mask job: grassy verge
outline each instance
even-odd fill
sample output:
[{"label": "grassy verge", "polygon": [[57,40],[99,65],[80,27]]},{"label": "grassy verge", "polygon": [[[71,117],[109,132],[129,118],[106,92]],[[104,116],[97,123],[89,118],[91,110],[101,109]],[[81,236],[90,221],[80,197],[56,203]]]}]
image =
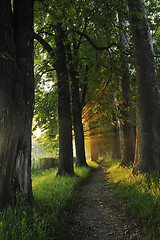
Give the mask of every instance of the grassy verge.
[{"label": "grassy verge", "polygon": [[144,240],[156,240],[160,239],[160,176],[156,173],[151,175],[147,174],[140,174],[132,176],[132,168],[125,167],[119,166],[119,161],[112,161],[109,157],[106,161],[106,166],[110,168],[107,170],[106,175],[108,181],[111,185],[114,193],[119,198],[120,198],[123,203],[124,207],[128,209],[132,214],[138,217],[142,220],[145,229],[144,231],[145,235]]},{"label": "grassy verge", "polygon": [[73,206],[75,193],[75,189],[90,173],[93,168],[98,166],[96,164],[89,162],[90,168],[81,167],[83,168],[75,168],[76,176],[56,177],[56,170],[51,169],[43,171],[34,171],[32,175],[33,188],[34,200],[32,206],[27,205],[25,206],[17,206],[14,208],[9,208],[0,213],[0,240],[25,240],[23,239],[31,240],[35,239],[36,240],[52,240],[56,238],[63,226],[67,218],[67,211]]}]

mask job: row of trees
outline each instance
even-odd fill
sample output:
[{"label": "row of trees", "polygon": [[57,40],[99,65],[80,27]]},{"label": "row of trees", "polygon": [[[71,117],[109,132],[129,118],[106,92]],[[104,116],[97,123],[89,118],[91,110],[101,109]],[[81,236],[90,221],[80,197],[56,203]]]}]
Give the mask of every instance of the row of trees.
[{"label": "row of trees", "polygon": [[[145,15],[145,10],[141,11],[139,6],[133,6],[132,2],[128,4],[131,14],[128,15],[125,2],[121,3],[99,2],[85,3],[82,1],[78,2],[68,2],[62,1],[61,4],[54,3],[51,9],[46,5],[42,4],[42,8],[45,8],[45,14],[49,16],[36,28],[38,33],[36,38],[43,46],[47,50],[45,47],[48,42],[52,48],[53,57],[56,53],[56,48],[55,39],[56,33],[53,24],[53,18],[60,25],[63,32],[64,57],[66,60],[66,65],[68,80],[70,84],[72,104],[72,111],[77,152],[78,165],[85,164],[84,151],[84,147],[79,149],[79,146],[84,145],[84,141],[83,128],[78,130],[78,126],[82,126],[82,119],[81,115],[83,112],[83,120],[88,123],[88,130],[92,135],[96,134],[103,135],[109,130],[113,136],[112,141],[112,147],[113,157],[121,157],[119,122],[122,130],[122,164],[127,165],[133,163],[135,154],[135,118],[133,108],[135,104],[132,100],[135,93],[135,83],[131,85],[131,79],[134,71],[133,62],[133,50],[132,46],[136,34],[139,36],[143,27],[148,32],[147,28],[148,20],[142,20]],[[153,11],[153,7],[157,3],[153,2],[149,6],[152,10],[153,16],[157,16]],[[139,14],[133,14],[134,11],[133,7],[137,9]],[[142,107],[142,101],[147,102],[144,97],[139,102]],[[78,143],[76,136],[82,136]],[[133,42],[129,38],[129,34],[133,36]],[[128,16],[130,19],[130,28],[128,25]],[[62,83],[59,87],[58,95],[62,87]],[[137,44],[137,52],[138,52],[140,44]],[[68,173],[73,171],[63,170]],[[139,169],[137,164],[135,171]],[[142,39],[147,37],[142,35]],[[82,156],[78,154],[78,149]],[[150,169],[150,164],[146,164]],[[149,156],[147,151],[145,155]],[[64,159],[65,164],[68,161]],[[143,1],[139,4],[143,5]],[[137,124],[138,122],[138,114],[137,116]],[[67,157],[67,153],[63,154]],[[80,163],[83,158],[84,160]],[[129,68],[130,64],[131,70]]]},{"label": "row of trees", "polygon": [[[1,207],[10,203],[14,204],[19,200],[32,200],[30,163],[31,157],[31,130],[34,100],[33,59],[33,42],[35,38],[35,74],[36,102],[35,115],[37,123],[44,131],[47,142],[51,148],[59,143],[59,175],[73,174],[72,125],[73,121],[76,148],[77,164],[81,166],[86,165],[82,116],[90,133],[97,133],[104,137],[108,132],[112,132],[113,136],[119,135],[119,124],[122,129],[122,164],[128,165],[132,163],[135,155],[134,172],[159,170],[160,160],[159,151],[159,90],[152,43],[144,1],[140,0],[135,1],[131,0],[121,2],[117,1],[73,1],[64,0],[58,1],[35,1],[34,10],[32,0],[13,1],[3,0],[1,4],[0,24],[1,36],[0,44],[1,90],[1,111],[0,168],[1,172],[0,183],[0,203]],[[146,2],[148,9],[152,10],[151,21],[155,35],[154,39],[157,43],[157,35],[159,31],[156,12],[158,5],[157,1]],[[133,110],[135,106],[134,98],[135,88],[134,76],[136,71],[136,146],[134,152],[134,126],[135,116]],[[35,16],[34,29],[33,33],[33,11]],[[118,144],[117,138],[113,138],[116,147]],[[135,61],[135,69],[133,65],[133,53]],[[48,89],[46,85],[47,80],[49,84]],[[42,85],[45,81],[45,89]]]}]

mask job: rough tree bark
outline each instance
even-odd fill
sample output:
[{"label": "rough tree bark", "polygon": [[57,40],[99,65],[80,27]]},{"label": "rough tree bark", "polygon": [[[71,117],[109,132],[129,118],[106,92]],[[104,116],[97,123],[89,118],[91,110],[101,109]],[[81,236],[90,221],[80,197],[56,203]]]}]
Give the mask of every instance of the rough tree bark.
[{"label": "rough tree bark", "polygon": [[71,117],[70,100],[70,95],[69,86],[68,75],[66,59],[66,54],[64,44],[63,42],[65,35],[60,23],[58,23],[55,28],[55,32],[56,54],[56,59],[55,66],[57,74],[58,82],[58,104],[59,126],[59,164],[58,175],[72,174],[74,173],[73,166],[73,158],[72,137],[72,121]]},{"label": "rough tree bark", "polygon": [[132,30],[133,39],[134,45],[134,52],[136,73],[137,87],[137,118],[136,141],[136,147],[135,156],[134,171],[135,173],[139,171],[150,172],[154,170],[160,171],[160,150],[159,146],[160,138],[160,128],[159,124],[160,112],[159,106],[160,106],[157,77],[156,69],[155,65],[154,58],[152,43],[149,26],[148,27],[147,15],[144,2],[143,0],[139,0],[135,1],[131,0],[128,0],[128,4],[130,15],[130,22]]},{"label": "rough tree bark", "polygon": [[71,89],[72,101],[72,105],[73,123],[75,136],[76,156],[76,162],[78,166],[87,166],[85,152],[84,133],[82,119],[82,108],[80,100],[79,87],[79,82],[77,70],[77,53],[75,52],[73,57],[71,51],[70,46],[67,47],[68,59],[68,64],[69,72],[71,80]]},{"label": "rough tree bark", "polygon": [[2,0],[0,4],[0,85],[0,162],[0,206],[1,208],[10,204],[14,205],[19,201],[30,201],[32,198],[31,173],[31,132],[33,112],[34,98],[33,62],[33,0],[21,0],[23,1],[14,0],[14,19],[11,10],[11,0]]},{"label": "rough tree bark", "polygon": [[[121,124],[122,140],[122,153],[121,164],[124,165],[128,165],[133,164],[134,160],[135,148],[135,137],[134,128],[132,122],[131,115],[130,110],[131,112],[131,88],[130,77],[128,60],[127,56],[122,53],[121,56],[121,69],[122,77],[121,81],[122,91],[123,104],[120,109],[123,123]],[[120,35],[121,39],[121,44],[123,49],[127,49],[129,46],[129,38],[128,33],[122,28],[126,27],[126,22],[121,23],[120,19],[121,29]]]}]

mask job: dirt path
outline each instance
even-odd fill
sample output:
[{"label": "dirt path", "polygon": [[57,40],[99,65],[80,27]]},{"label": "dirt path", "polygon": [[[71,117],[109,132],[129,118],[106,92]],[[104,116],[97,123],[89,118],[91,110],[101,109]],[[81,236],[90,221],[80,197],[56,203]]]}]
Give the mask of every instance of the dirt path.
[{"label": "dirt path", "polygon": [[121,209],[120,211],[120,205],[110,192],[110,187],[104,179],[103,170],[100,168],[91,174],[90,178],[87,181],[79,190],[77,201],[77,206],[71,216],[72,220],[64,229],[64,240],[105,240],[129,240],[142,239],[141,234],[142,231],[140,226],[136,219],[134,219],[130,216],[126,215]]}]

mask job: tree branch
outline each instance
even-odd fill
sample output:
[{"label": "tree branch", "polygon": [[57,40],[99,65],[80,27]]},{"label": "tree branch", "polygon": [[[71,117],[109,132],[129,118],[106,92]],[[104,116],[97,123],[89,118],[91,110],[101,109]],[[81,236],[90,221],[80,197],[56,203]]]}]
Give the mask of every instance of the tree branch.
[{"label": "tree branch", "polygon": [[114,42],[108,45],[103,47],[97,46],[89,36],[83,32],[81,32],[77,30],[75,31],[73,32],[75,32],[81,36],[83,36],[85,39],[86,37],[86,39],[91,45],[91,46],[97,50],[107,50],[113,46],[114,45],[116,45],[116,42]]},{"label": "tree branch", "polygon": [[34,39],[36,39],[40,44],[41,42],[41,44],[48,53],[52,56],[56,55],[55,54],[53,49],[42,37],[38,34],[34,33]]},{"label": "tree branch", "polygon": [[117,44],[116,46],[118,50],[120,50],[122,54],[129,56],[132,56],[133,58],[133,52],[132,51],[127,49],[123,49]]}]

